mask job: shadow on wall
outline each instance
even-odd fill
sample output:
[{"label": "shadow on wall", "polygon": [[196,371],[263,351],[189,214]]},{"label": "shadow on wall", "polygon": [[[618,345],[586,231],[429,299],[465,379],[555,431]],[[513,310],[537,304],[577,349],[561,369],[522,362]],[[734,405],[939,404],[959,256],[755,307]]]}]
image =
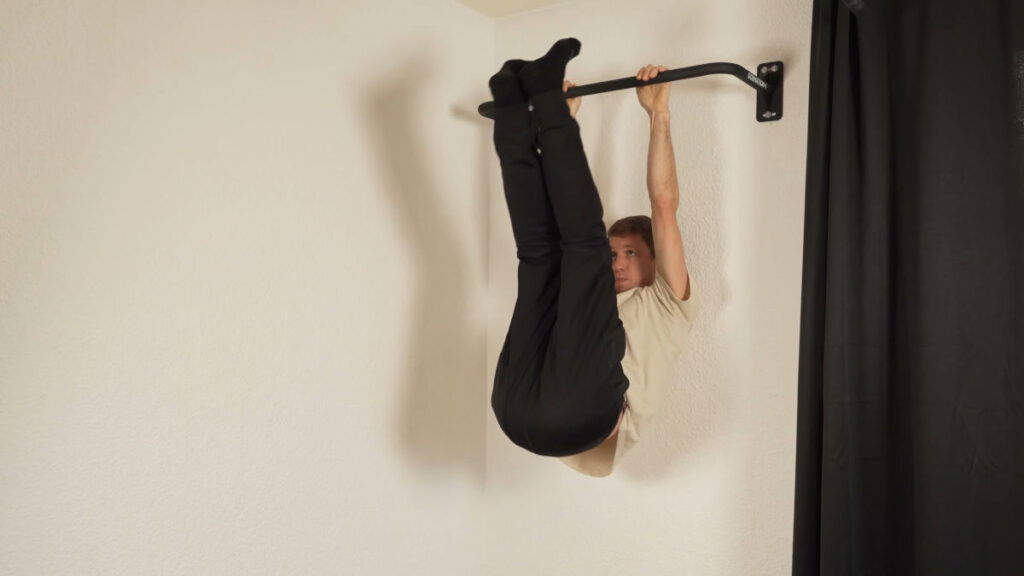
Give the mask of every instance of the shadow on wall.
[{"label": "shadow on wall", "polygon": [[[437,141],[428,134],[418,134],[417,100],[435,67],[422,52],[362,92],[359,115],[365,121],[364,132],[377,164],[382,189],[365,193],[378,193],[390,200],[391,212],[407,246],[414,272],[411,284],[400,292],[409,294],[408,335],[404,341],[394,341],[393,350],[406,352],[393,360],[404,364],[400,411],[392,417],[400,446],[408,461],[422,469],[463,471],[482,486],[485,462],[485,387],[480,383],[484,373],[486,327],[474,319],[471,277],[475,267],[464,259],[467,230],[478,229],[447,217],[445,196],[439,183],[432,181],[429,163],[438,154]],[[486,166],[472,190],[487,190]],[[468,241],[486,243],[485,233]],[[461,145],[459,150],[480,150],[478,146]]]}]

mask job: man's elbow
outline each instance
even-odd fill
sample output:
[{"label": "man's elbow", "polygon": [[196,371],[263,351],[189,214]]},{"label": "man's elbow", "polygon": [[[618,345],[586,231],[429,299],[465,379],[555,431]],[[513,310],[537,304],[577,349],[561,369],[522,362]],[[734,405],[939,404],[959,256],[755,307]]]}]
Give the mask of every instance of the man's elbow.
[{"label": "man's elbow", "polygon": [[678,208],[679,200],[678,190],[669,188],[663,189],[652,189],[650,195],[652,205],[655,209],[662,210],[670,210],[674,211]]}]

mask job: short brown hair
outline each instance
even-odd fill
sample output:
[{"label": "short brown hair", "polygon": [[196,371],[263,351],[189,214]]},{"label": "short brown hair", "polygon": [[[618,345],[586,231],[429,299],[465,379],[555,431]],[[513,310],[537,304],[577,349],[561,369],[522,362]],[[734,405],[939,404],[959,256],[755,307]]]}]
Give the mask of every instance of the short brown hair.
[{"label": "short brown hair", "polygon": [[626,236],[632,234],[639,234],[647,245],[653,260],[656,256],[653,241],[652,222],[650,217],[645,215],[636,215],[623,218],[615,222],[608,230],[607,236]]}]

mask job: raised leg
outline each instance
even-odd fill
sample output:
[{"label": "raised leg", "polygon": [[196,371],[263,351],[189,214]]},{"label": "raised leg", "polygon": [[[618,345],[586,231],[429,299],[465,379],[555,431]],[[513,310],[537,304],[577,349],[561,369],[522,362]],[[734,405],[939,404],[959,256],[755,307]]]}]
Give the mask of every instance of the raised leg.
[{"label": "raised leg", "polygon": [[[535,452],[530,436],[531,416],[538,401],[538,386],[556,318],[561,278],[561,259],[560,236],[536,152],[535,130],[524,96],[515,97],[519,82],[514,73],[503,78],[501,71],[490,81],[497,100],[504,90],[505,101],[495,109],[494,142],[500,165],[506,202],[508,208],[519,261],[517,298],[512,317],[497,364],[490,402],[499,425],[513,443]],[[512,69],[523,61],[508,61],[502,70]]]},{"label": "raised leg", "polygon": [[556,319],[541,375],[538,411],[532,421],[533,433],[549,441],[544,448],[552,455],[568,455],[596,446],[612,432],[621,414],[628,380],[622,372],[621,363],[625,350],[625,334],[618,313],[607,231],[603,221],[603,207],[586,158],[577,122],[571,117],[563,92],[561,88],[531,96],[542,171],[560,234],[562,251],[561,288],[557,303]]},{"label": "raised leg", "polygon": [[[620,367],[625,348],[625,336],[617,311],[609,245],[603,220],[603,209],[585,157],[577,123],[570,115],[561,87],[565,64],[578,50],[577,40],[560,40],[546,56],[534,62],[510,61],[490,80],[496,103],[494,142],[500,161],[506,198],[519,257],[518,292],[515,309],[497,365],[491,403],[500,426],[513,443],[540,455],[565,456],[594,448],[607,438],[620,419],[628,382]],[[522,96],[507,81],[511,69],[517,69],[525,95],[531,98],[531,116]]]}]

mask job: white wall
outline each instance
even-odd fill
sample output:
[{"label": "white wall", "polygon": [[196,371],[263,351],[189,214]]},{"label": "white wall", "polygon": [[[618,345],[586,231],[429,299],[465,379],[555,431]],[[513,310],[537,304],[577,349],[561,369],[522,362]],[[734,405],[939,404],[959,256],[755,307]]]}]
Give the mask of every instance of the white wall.
[{"label": "white wall", "polygon": [[[569,63],[567,77],[579,84],[630,76],[647,63],[673,68],[719,61],[736,62],[752,70],[761,61],[784,60],[786,67],[784,119],[775,123],[755,122],[755,91],[731,76],[712,76],[672,83],[671,103],[674,145],[681,188],[679,219],[694,290],[700,292],[705,306],[659,422],[612,476],[598,479],[580,475],[554,459],[534,456],[507,441],[491,417],[488,421],[486,575],[542,574],[745,575],[778,576],[790,574],[797,370],[811,2],[790,0],[728,2],[649,0],[628,3],[596,0],[561,5],[498,20],[494,69],[508,58],[539,58],[556,39],[573,35],[582,42],[581,54]],[[633,90],[584,97],[578,119],[591,168],[602,196],[607,225],[626,215],[650,212],[645,185],[649,124]],[[515,300],[515,249],[506,207],[492,201],[491,288],[495,304],[488,337],[488,366],[492,374]],[[492,188],[500,195],[499,173],[494,159]]]},{"label": "white wall", "polygon": [[[494,21],[452,1],[41,3],[20,0],[0,5],[0,433],[0,574],[789,574],[790,556],[810,2],[574,2]],[[557,38],[572,35],[584,43],[568,74],[578,84],[631,75],[643,64],[786,61],[786,119],[773,125],[754,122],[754,92],[734,78],[717,76],[673,84],[673,131],[682,190],[680,214],[690,270],[706,307],[658,428],[611,478],[593,479],[511,445],[496,426],[488,403],[493,370],[515,298],[515,253],[488,122],[475,115],[476,104],[490,99],[485,81],[507,57],[536,58]],[[585,98],[579,118],[608,221],[648,209],[644,184],[648,123],[631,90]]]},{"label": "white wall", "polygon": [[0,4],[0,499],[0,574],[477,574],[482,554],[486,354],[486,287],[489,132],[474,107],[489,96],[483,79],[492,74],[494,21],[452,1],[384,2],[36,2],[17,0]]}]

